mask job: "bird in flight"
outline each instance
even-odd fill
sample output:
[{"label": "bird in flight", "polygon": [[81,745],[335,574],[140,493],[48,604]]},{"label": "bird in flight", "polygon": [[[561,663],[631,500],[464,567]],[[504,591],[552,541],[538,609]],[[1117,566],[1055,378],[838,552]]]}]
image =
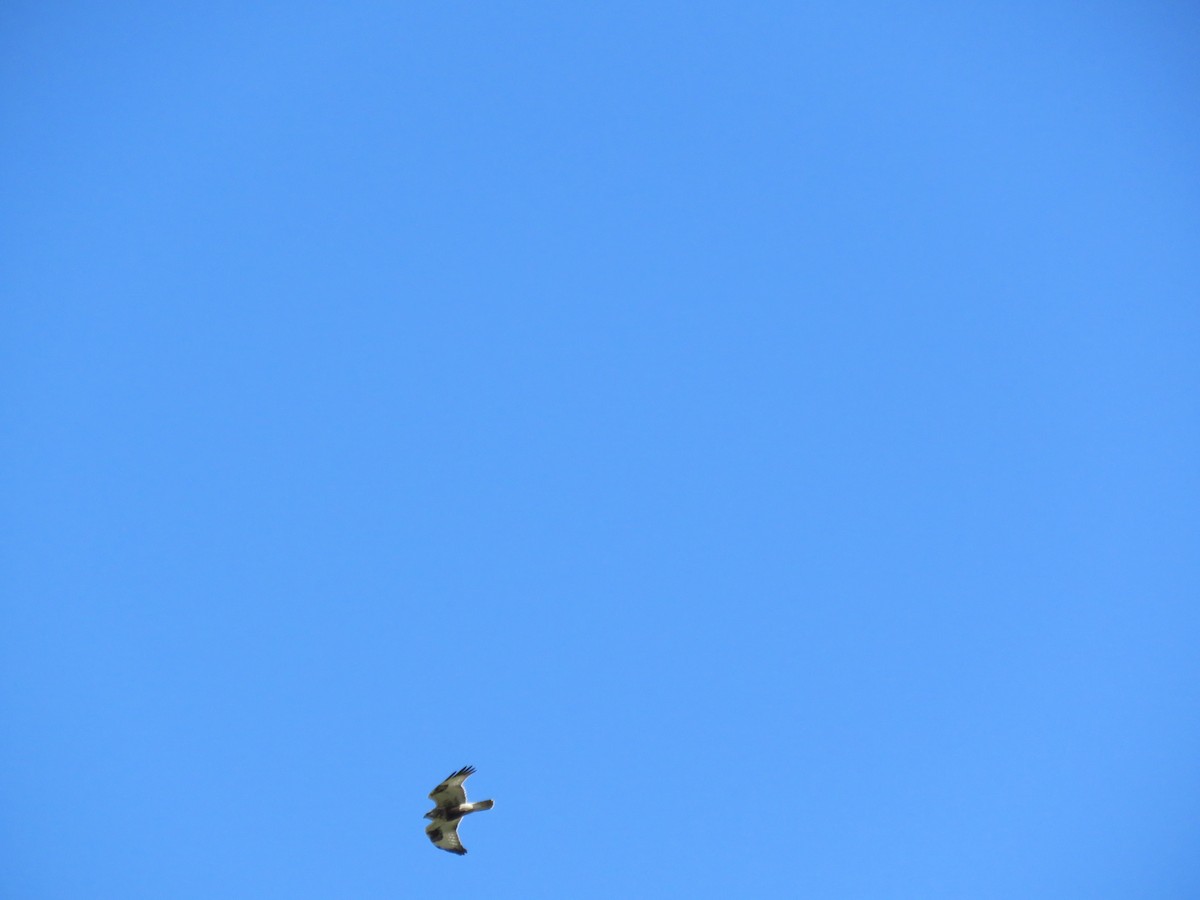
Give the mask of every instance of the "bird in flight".
[{"label": "bird in flight", "polygon": [[462,855],[467,853],[458,836],[459,819],[470,813],[490,809],[494,806],[494,801],[489,799],[472,803],[467,802],[463,782],[477,770],[472,766],[467,766],[451,774],[428,795],[437,804],[424,817],[433,821],[424,830],[435,846],[452,853]]}]

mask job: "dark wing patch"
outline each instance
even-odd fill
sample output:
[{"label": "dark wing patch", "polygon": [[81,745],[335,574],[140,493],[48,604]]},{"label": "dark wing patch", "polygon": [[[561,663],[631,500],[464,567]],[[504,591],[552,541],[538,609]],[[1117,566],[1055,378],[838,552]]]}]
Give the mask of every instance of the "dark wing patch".
[{"label": "dark wing patch", "polygon": [[429,794],[430,799],[434,800],[438,807],[457,806],[467,801],[463,782],[477,770],[472,766],[466,766],[450,775]]},{"label": "dark wing patch", "polygon": [[459,855],[465,855],[467,851],[458,838],[456,822],[442,824],[434,823],[426,828],[426,833],[434,845],[449,852]]}]

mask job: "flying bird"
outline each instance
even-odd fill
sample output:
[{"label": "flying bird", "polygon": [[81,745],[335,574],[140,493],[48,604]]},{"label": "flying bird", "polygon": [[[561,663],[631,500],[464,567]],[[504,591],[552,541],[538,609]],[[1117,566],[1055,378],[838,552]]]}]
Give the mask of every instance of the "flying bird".
[{"label": "flying bird", "polygon": [[489,799],[472,803],[467,802],[463,782],[477,770],[472,766],[467,766],[451,774],[428,795],[437,805],[423,816],[433,822],[425,828],[426,833],[435,846],[452,853],[462,855],[467,853],[457,834],[459,820],[469,813],[491,809],[495,802]]}]

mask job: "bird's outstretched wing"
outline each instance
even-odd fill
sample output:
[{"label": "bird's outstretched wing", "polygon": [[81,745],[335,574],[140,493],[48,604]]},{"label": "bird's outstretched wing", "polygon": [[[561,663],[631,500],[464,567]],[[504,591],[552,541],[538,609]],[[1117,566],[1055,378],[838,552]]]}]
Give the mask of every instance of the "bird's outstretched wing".
[{"label": "bird's outstretched wing", "polygon": [[466,766],[450,775],[428,795],[438,807],[446,807],[457,806],[466,802],[466,795],[463,783],[476,769],[472,766]]},{"label": "bird's outstretched wing", "polygon": [[459,822],[457,820],[450,822],[435,822],[426,827],[426,833],[435,846],[452,853],[459,855],[464,855],[468,852],[459,839],[457,831]]}]

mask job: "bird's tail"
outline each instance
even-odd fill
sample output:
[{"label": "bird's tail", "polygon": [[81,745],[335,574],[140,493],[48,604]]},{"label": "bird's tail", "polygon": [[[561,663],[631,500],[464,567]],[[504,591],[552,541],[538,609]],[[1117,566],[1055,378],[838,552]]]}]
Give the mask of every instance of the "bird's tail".
[{"label": "bird's tail", "polygon": [[479,801],[473,803],[467,804],[470,808],[463,812],[472,812],[492,809],[494,805],[494,801],[490,799],[487,800]]}]

